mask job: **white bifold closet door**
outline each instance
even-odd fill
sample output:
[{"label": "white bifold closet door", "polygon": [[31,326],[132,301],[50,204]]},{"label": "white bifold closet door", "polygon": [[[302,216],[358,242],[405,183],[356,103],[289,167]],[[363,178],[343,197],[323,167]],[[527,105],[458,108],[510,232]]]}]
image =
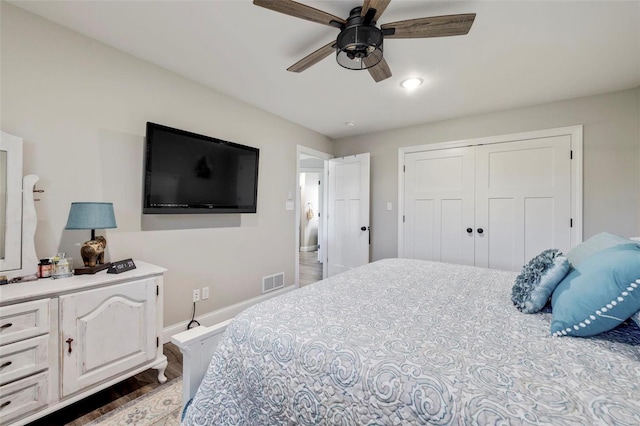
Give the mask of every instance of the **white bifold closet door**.
[{"label": "white bifold closet door", "polygon": [[556,248],[566,252],[571,248],[570,220],[571,216],[571,141],[569,136],[550,137],[466,147],[409,153],[405,154],[405,185],[404,257],[472,265],[518,271],[531,258],[546,248]]},{"label": "white bifold closet door", "polygon": [[474,149],[470,147],[440,150],[410,153],[405,155],[405,187],[404,257],[461,264],[475,265],[473,232],[467,233],[467,228],[474,229]]}]

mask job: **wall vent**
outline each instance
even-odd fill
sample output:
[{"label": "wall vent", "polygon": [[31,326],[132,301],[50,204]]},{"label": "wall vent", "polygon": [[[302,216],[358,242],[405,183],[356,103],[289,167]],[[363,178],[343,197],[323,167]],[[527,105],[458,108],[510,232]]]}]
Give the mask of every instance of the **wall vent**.
[{"label": "wall vent", "polygon": [[284,287],[284,272],[280,273],[263,277],[262,282],[262,292],[265,293]]}]

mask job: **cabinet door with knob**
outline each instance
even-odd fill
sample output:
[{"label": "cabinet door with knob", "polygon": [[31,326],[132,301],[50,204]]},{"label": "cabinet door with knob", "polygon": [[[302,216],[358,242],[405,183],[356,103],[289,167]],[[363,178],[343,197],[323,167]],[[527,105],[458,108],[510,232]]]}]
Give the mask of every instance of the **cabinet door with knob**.
[{"label": "cabinet door with knob", "polygon": [[66,397],[88,386],[98,383],[111,377],[120,372],[133,368],[153,359],[156,355],[157,341],[157,331],[154,326],[156,315],[156,281],[152,279],[143,279],[122,284],[60,296],[60,353],[62,372],[62,396]]}]

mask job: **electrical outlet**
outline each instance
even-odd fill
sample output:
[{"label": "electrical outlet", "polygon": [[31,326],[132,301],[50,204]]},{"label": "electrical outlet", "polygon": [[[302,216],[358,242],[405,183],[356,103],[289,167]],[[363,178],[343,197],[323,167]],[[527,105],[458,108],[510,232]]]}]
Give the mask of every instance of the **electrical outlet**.
[{"label": "electrical outlet", "polygon": [[200,289],[197,289],[193,290],[193,302],[197,302],[200,301]]},{"label": "electrical outlet", "polygon": [[205,300],[209,298],[209,287],[203,287],[202,290],[202,300]]}]

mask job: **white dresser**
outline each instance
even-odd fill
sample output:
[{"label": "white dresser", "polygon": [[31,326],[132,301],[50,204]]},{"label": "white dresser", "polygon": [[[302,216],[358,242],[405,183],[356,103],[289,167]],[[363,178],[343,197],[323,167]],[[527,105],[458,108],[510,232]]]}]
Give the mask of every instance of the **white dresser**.
[{"label": "white dresser", "polygon": [[163,268],[135,260],[136,269],[118,274],[107,274],[106,270],[93,275],[84,275],[61,279],[42,279],[35,281],[0,286],[0,424],[23,425],[145,370],[151,368],[158,369],[158,380],[164,383],[167,360],[162,351],[161,336],[163,324]]}]

